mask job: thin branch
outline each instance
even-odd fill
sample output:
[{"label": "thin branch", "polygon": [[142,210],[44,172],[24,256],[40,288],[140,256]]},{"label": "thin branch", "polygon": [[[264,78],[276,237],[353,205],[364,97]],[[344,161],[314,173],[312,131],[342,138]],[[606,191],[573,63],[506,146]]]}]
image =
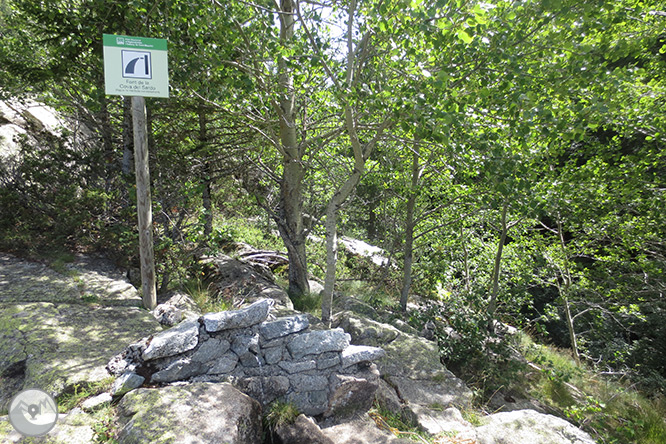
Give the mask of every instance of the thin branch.
[{"label": "thin branch", "polygon": [[478,211],[472,211],[474,212],[464,214],[454,220],[445,222],[432,227],[427,230],[420,233],[414,236],[414,241],[422,237],[431,232],[447,226],[461,221],[467,217],[471,215],[476,213]]},{"label": "thin branch", "polygon": [[304,30],[312,47],[314,48],[319,57],[321,63],[329,78],[338,89],[338,90],[342,90],[342,89],[337,79],[333,74],[321,50],[315,40],[303,18],[300,10],[300,6],[297,2],[296,9],[296,15]]}]

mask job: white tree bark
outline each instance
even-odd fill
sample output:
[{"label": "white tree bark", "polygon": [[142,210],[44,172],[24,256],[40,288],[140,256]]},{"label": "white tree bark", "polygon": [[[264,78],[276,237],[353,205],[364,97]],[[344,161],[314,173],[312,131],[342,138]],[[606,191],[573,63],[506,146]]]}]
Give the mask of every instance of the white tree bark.
[{"label": "white tree bark", "polygon": [[499,277],[501,269],[501,262],[504,244],[505,244],[507,234],[509,227],[507,223],[507,216],[508,204],[505,202],[502,208],[501,219],[501,233],[500,238],[496,252],[494,265],[491,284],[492,286],[490,298],[487,310],[489,317],[489,329],[492,329],[494,317],[497,307],[497,298],[499,290]]},{"label": "white tree bark", "polygon": [[573,356],[577,364],[580,364],[580,356],[577,344],[577,337],[568,297],[572,283],[572,278],[570,270],[568,254],[561,221],[559,213],[557,222],[560,246],[563,255],[564,265],[564,269],[562,273],[562,278],[563,282],[558,288],[565,313],[565,319],[570,339],[570,343]]},{"label": "white tree bark", "polygon": [[[386,118],[376,129],[374,136],[367,144],[361,144],[358,134],[356,118],[348,100],[343,104],[345,129],[350,142],[354,157],[354,164],[351,172],[347,178],[334,194],[327,205],[325,226],[326,230],[326,244],[327,250],[326,273],[322,295],[322,320],[325,324],[330,326],[332,314],[332,305],[334,288],[336,276],[337,254],[337,217],[339,209],[354,190],[363,175],[366,162],[370,156],[377,142],[391,122]],[[355,82],[354,64],[356,51],[354,50],[353,35],[354,19],[356,7],[356,0],[351,0],[349,4],[347,26],[347,59],[344,89],[350,92]],[[335,77],[330,74],[330,70],[325,64],[325,69],[329,74],[333,83],[340,87]],[[364,38],[360,44],[365,46],[368,40]]]}]

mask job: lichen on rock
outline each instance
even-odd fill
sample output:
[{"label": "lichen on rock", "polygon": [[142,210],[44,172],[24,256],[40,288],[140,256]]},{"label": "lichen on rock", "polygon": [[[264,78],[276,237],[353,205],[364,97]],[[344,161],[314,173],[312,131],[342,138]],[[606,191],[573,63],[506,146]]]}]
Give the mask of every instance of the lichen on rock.
[{"label": "lichen on rock", "polygon": [[[6,406],[16,392],[25,387],[40,387],[56,396],[72,385],[96,382],[108,378],[105,366],[112,356],[147,333],[157,332],[162,329],[147,311],[139,309],[140,299],[135,291],[126,293],[117,289],[126,289],[127,282],[120,272],[110,270],[107,263],[102,263],[100,270],[93,272],[90,260],[71,264],[72,275],[59,273],[43,265],[27,261],[2,253],[0,257],[0,374],[4,375],[0,380],[0,407]],[[89,291],[100,291],[96,304],[86,303],[81,296]],[[74,278],[83,274],[89,278],[85,282]],[[117,304],[128,300],[131,304]]]},{"label": "lichen on rock", "polygon": [[240,392],[229,384],[221,383],[194,383],[189,385],[158,388],[141,388],[128,393],[119,403],[121,428],[118,441],[123,444],[152,442],[152,443],[186,442],[194,444],[215,442],[241,444],[255,444],[261,442],[262,431],[261,416],[261,407],[256,401]]}]

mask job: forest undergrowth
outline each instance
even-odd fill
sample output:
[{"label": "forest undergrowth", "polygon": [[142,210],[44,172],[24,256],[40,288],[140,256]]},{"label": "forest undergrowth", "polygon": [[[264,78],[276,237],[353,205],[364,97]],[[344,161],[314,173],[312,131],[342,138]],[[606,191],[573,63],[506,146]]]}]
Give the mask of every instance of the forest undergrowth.
[{"label": "forest undergrowth", "polygon": [[[485,327],[487,320],[484,314],[459,300],[452,302],[453,295],[447,295],[447,300],[421,298],[422,309],[400,314],[398,284],[390,279],[377,283],[367,261],[358,257],[349,258],[343,253],[337,290],[341,295],[353,296],[378,309],[381,316],[402,318],[420,331],[428,321],[435,326],[435,338],[439,343],[443,361],[456,375],[464,380],[475,393],[475,410],[463,412],[467,420],[475,424],[485,415],[495,413],[490,399],[498,395],[531,401],[545,412],[565,419],[589,433],[601,444],[663,444],[666,440],[666,401],[662,396],[642,392],[627,376],[617,377],[603,374],[601,369],[588,362],[576,364],[569,350],[550,345],[542,333],[518,330],[515,334],[490,335]],[[370,415],[399,437],[436,444],[455,437],[435,437],[429,436],[402,418],[375,405]],[[234,241],[259,246],[264,249],[280,249],[279,240],[263,233],[261,227],[236,220],[233,230]],[[321,314],[317,294],[308,294],[292,299],[296,309],[317,315]],[[188,289],[193,291],[204,308],[211,306],[206,297],[206,290],[200,281],[190,282]],[[324,251],[322,245],[310,243],[314,271],[318,261],[324,262]],[[280,269],[276,274],[276,283],[287,288],[286,270]],[[450,310],[442,309],[452,303],[460,317],[452,318]],[[443,328],[455,324],[456,332]]]}]

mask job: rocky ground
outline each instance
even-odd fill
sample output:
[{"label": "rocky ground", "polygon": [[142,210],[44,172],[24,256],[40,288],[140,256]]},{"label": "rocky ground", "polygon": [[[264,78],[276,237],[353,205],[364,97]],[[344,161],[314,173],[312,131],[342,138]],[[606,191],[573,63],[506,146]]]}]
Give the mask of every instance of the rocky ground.
[{"label": "rocky ground", "polygon": [[[113,379],[105,368],[111,358],[139,339],[162,332],[162,326],[151,313],[140,308],[141,302],[136,290],[117,269],[102,258],[80,256],[72,263],[54,270],[48,266],[0,253],[0,407],[4,413],[12,396],[23,388],[39,387],[57,396],[71,392],[78,387],[100,387],[101,395],[91,389],[89,399],[72,406],[47,437],[28,441],[14,431],[5,416],[0,418],[0,442],[48,442],[79,443],[101,442],[120,429],[119,442],[262,443],[261,404],[228,383],[177,381],[161,386],[153,385],[136,388],[123,395],[109,393]],[[373,309],[351,298],[340,298],[337,302],[336,325],[351,335],[352,344],[382,347],[387,354],[376,363],[381,377],[374,397],[385,407],[410,419],[437,438],[437,443],[492,444],[590,444],[594,442],[588,435],[561,419],[531,410],[520,410],[489,415],[475,426],[464,420],[460,409],[471,408],[471,391],[440,363],[436,344],[418,336],[409,326],[398,323],[391,325],[372,320]],[[283,426],[279,432],[283,443],[370,444],[411,442],[404,435],[396,436],[364,412],[357,411],[339,418],[311,418],[301,415],[293,426]],[[231,261],[217,264],[219,270],[229,270],[225,278],[258,280],[248,267],[230,273]],[[180,309],[165,310],[164,306],[156,315],[173,323],[187,316],[171,316]],[[272,293],[280,300],[279,288],[257,289],[262,298]],[[194,307],[180,305],[191,313]]]}]

